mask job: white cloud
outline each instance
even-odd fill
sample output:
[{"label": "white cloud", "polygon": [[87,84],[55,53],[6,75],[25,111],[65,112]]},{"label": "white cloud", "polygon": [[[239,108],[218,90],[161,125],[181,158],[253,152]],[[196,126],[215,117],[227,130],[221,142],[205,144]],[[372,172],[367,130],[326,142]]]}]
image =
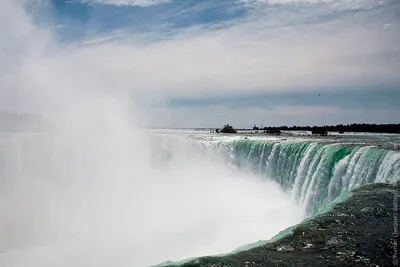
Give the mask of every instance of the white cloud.
[{"label": "white cloud", "polygon": [[[83,93],[98,90],[111,95],[124,95],[128,98],[142,99],[156,96],[160,103],[171,97],[187,97],[274,92],[318,90],[320,92],[336,87],[350,87],[391,82],[399,82],[400,54],[397,45],[400,41],[400,35],[395,31],[384,31],[381,24],[368,19],[370,15],[358,15],[357,19],[349,18],[311,24],[296,23],[296,17],[290,14],[282,18],[259,18],[245,22],[237,22],[235,26],[216,30],[210,30],[199,27],[180,31],[170,38],[145,45],[127,41],[103,42],[113,37],[105,36],[85,45],[73,44],[60,44],[53,40],[50,30],[35,27],[20,9],[10,9],[17,4],[10,4],[7,0],[3,5],[3,25],[9,25],[2,29],[2,51],[1,56],[8,60],[3,60],[0,67],[8,70],[0,74],[0,107],[12,109],[40,109],[57,107],[77,91]],[[12,32],[22,33],[16,38]],[[75,84],[79,80],[79,89]]]},{"label": "white cloud", "polygon": [[[158,91],[168,95],[196,95],[208,93],[238,93],[304,90],[325,87],[332,85],[342,86],[365,85],[374,82],[397,80],[400,55],[394,45],[400,41],[400,36],[392,35],[372,27],[368,31],[355,27],[334,29],[337,25],[331,25],[326,29],[320,28],[285,30],[279,33],[267,31],[263,33],[249,32],[246,25],[212,32],[202,31],[194,35],[183,32],[175,38],[147,46],[123,45],[116,43],[101,44],[83,47],[76,47],[68,52],[68,57],[59,58],[67,68],[74,61],[80,63],[73,68],[87,73],[87,77],[93,76],[112,84],[115,88],[128,87],[140,91],[149,90]],[[391,59],[384,58],[388,52],[393,54]]]},{"label": "white cloud", "polygon": [[245,5],[250,8],[263,8],[269,5],[313,5],[326,6],[333,9],[338,10],[360,10],[371,9],[383,5],[391,0],[383,0],[379,1],[375,0],[237,0],[237,2]]},{"label": "white cloud", "polygon": [[96,4],[112,5],[121,6],[135,6],[146,7],[160,4],[164,4],[170,2],[170,0],[81,0],[83,3]]}]

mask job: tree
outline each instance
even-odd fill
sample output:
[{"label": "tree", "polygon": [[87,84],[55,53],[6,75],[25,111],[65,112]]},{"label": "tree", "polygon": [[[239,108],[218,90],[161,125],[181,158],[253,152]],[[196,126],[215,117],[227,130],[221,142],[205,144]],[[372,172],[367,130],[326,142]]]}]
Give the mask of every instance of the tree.
[{"label": "tree", "polygon": [[281,133],[281,132],[279,128],[269,128],[263,131],[266,132],[264,133],[275,135],[280,135]]},{"label": "tree", "polygon": [[225,125],[224,125],[223,129],[219,131],[222,133],[237,133],[237,129],[236,131],[231,125],[227,124]]},{"label": "tree", "polygon": [[318,135],[325,136],[329,133],[322,127],[314,127],[312,130],[312,134],[314,135]]}]

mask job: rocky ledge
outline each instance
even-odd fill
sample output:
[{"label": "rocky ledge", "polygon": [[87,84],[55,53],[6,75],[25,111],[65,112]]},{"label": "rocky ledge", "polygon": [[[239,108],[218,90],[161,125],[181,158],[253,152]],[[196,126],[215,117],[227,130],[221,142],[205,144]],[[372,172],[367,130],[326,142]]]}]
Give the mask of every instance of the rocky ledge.
[{"label": "rocky ledge", "polygon": [[398,255],[396,249],[398,245],[398,199],[400,183],[394,184],[374,184],[366,185],[354,191],[346,199],[331,205],[327,212],[306,220],[300,224],[284,231],[276,241],[266,242],[260,242],[255,247],[220,256],[203,257],[186,261],[179,264],[170,262],[159,266],[188,266],[199,267],[203,266],[224,267],[231,267],[238,266],[242,267],[275,266],[398,266]]}]

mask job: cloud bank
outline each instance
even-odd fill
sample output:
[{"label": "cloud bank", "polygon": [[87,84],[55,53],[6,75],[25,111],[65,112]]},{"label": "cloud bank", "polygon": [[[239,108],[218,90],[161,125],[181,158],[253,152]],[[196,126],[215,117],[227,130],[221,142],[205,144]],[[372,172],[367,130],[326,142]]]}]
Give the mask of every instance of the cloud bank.
[{"label": "cloud bank", "polygon": [[[373,87],[377,93],[382,86],[395,88],[399,86],[400,52],[398,46],[400,42],[400,33],[395,26],[399,23],[394,11],[400,9],[399,4],[393,1],[358,1],[355,9],[353,1],[340,0],[319,2],[309,1],[238,1],[236,5],[261,5],[256,12],[245,13],[239,17],[210,24],[199,21],[191,26],[183,27],[167,23],[168,17],[171,21],[184,15],[193,18],[197,15],[201,17],[216,16],[233,3],[224,1],[217,5],[210,0],[200,3],[194,2],[184,7],[173,2],[165,4],[165,10],[149,11],[148,18],[162,16],[161,24],[153,23],[152,32],[140,31],[140,26],[123,26],[117,31],[103,32],[95,38],[84,36],[85,42],[76,39],[62,44],[53,37],[57,29],[49,27],[34,27],[20,9],[15,11],[16,15],[4,14],[3,21],[12,31],[2,31],[6,36],[1,40],[12,40],[3,43],[3,56],[6,60],[2,67],[8,69],[2,76],[2,107],[19,109],[42,109],[48,106],[58,106],[54,99],[62,100],[68,98],[69,92],[76,90],[84,91],[96,87],[98,83],[105,85],[100,90],[126,95],[133,102],[150,109],[168,109],[175,113],[168,104],[172,99],[217,98],[248,97],[262,93],[267,100],[269,94],[284,94],[297,93],[304,94],[341,92],[366,92]],[[33,92],[53,87],[51,78],[67,76],[67,81],[79,79],[84,86],[79,89],[65,82],[56,86],[65,88],[62,96],[43,99]],[[332,102],[326,106],[340,109],[340,103]],[[91,25],[97,24],[94,12]],[[23,50],[24,61],[17,61],[21,54]],[[20,32],[17,39],[11,32]],[[12,104],[12,100],[17,98],[19,103]],[[251,118],[251,110],[245,112]],[[9,8],[15,5],[4,3]],[[32,99],[36,99],[37,104],[32,104]],[[210,14],[213,6],[217,10]],[[36,90],[26,90],[27,86]],[[174,9],[168,14],[169,7]],[[11,66],[18,66],[11,70]]]},{"label": "cloud bank", "polygon": [[167,3],[171,0],[80,0],[83,2],[81,3],[96,4],[112,5],[121,6],[132,6],[147,7],[149,6]]}]

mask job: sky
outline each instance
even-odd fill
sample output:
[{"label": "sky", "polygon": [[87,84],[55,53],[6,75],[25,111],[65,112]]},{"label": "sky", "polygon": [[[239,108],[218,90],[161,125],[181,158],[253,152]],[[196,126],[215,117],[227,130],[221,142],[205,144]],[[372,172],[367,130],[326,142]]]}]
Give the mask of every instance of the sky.
[{"label": "sky", "polygon": [[400,2],[396,0],[153,0],[37,0],[16,1],[4,0],[0,5],[0,110],[49,114],[62,103],[79,104],[75,95],[92,97],[97,91],[126,99],[135,109],[135,115],[143,126],[162,127],[218,127],[228,123],[240,129],[254,125],[311,125],[351,123],[400,123]]}]

